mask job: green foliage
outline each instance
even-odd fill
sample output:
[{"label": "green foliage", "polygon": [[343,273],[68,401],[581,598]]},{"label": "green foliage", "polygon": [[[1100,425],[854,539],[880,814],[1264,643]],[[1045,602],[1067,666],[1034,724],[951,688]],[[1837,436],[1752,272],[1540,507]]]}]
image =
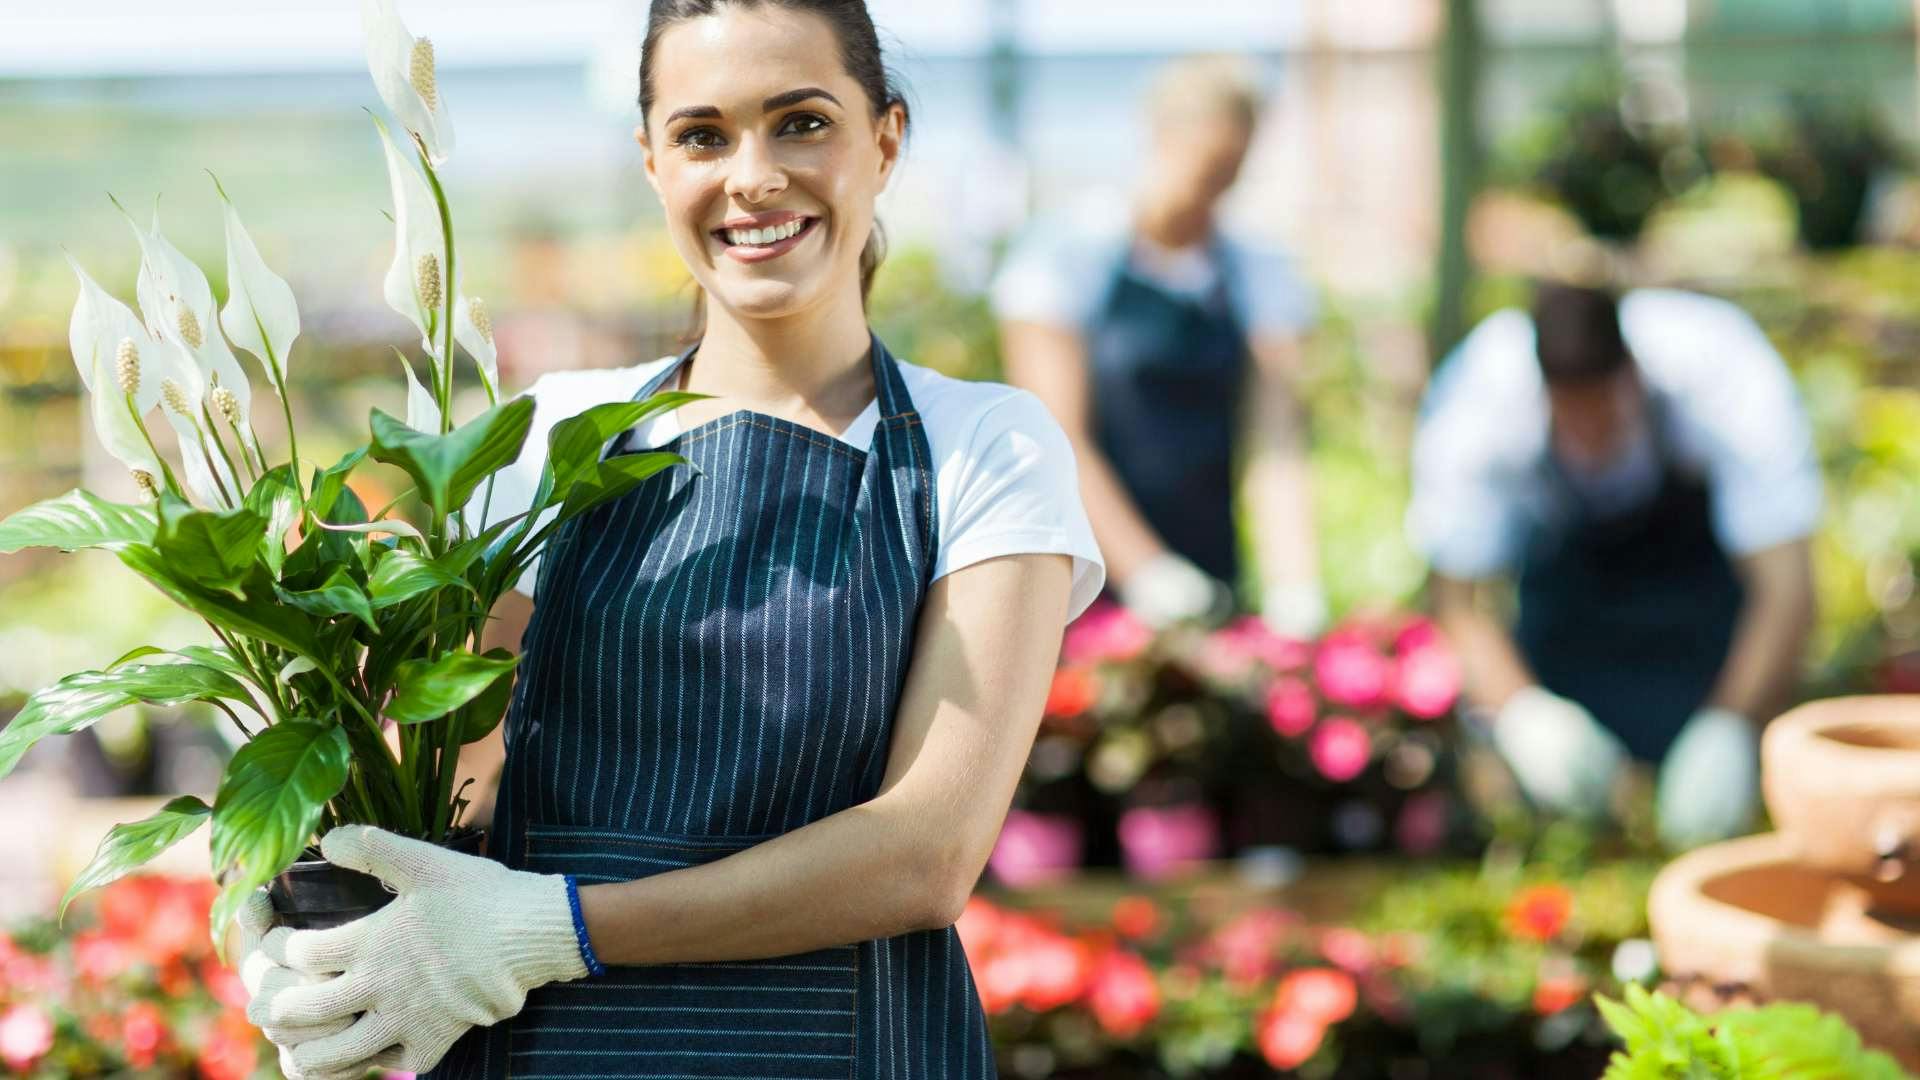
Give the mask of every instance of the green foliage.
[{"label": "green foliage", "polygon": [[1615,1053],[1603,1080],[1829,1080],[1908,1080],[1908,1075],[1886,1054],[1864,1049],[1856,1032],[1840,1018],[1803,1004],[1777,1004],[1754,1009],[1734,1009],[1709,1018],[1700,1016],[1669,997],[1630,984],[1623,1003],[1599,995],[1595,1002],[1610,1028],[1624,1041],[1625,1049]]},{"label": "green foliage", "polygon": [[153,858],[193,832],[210,817],[212,810],[200,798],[183,796],[169,801],[162,809],[140,821],[115,826],[103,840],[89,863],[74,879],[60,902],[57,918],[63,922],[67,907],[80,893],[112,882],[143,866]]},{"label": "green foliage", "polygon": [[71,675],[31,696],[26,705],[0,733],[0,777],[5,777],[32,746],[49,735],[69,734],[89,727],[108,714],[133,703],[166,705],[215,700],[250,701],[243,687],[226,672],[196,663],[139,664]]},{"label": "green foliage", "polygon": [[147,542],[154,533],[156,518],[153,508],[107,502],[79,488],[64,495],[29,506],[0,521],[0,553],[10,553],[42,546],[69,552],[92,548],[116,549],[131,544]]},{"label": "green foliage", "polygon": [[518,458],[531,424],[534,408],[533,398],[524,395],[494,407],[468,423],[444,435],[419,432],[379,409],[373,410],[370,421],[373,438],[370,455],[375,460],[401,467],[414,481],[416,492],[432,511],[443,516],[462,507],[481,481]]}]

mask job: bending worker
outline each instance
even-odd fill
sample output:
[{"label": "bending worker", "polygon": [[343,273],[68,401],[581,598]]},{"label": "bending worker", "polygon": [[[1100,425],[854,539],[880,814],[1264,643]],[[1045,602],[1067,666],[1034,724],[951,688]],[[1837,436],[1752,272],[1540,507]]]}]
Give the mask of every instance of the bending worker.
[{"label": "bending worker", "polygon": [[1016,246],[993,286],[993,306],[1001,324],[1007,380],[1041,397],[1072,439],[1089,516],[1120,601],[1150,625],[1227,615],[1241,580],[1235,489],[1243,488],[1261,577],[1259,612],[1283,631],[1311,635],[1324,620],[1300,410],[1292,392],[1298,337],[1314,316],[1314,300],[1287,257],[1218,227],[1214,211],[1238,175],[1256,129],[1260,91],[1238,62],[1217,56],[1179,60],[1159,75],[1149,96],[1151,163],[1133,204],[1101,209],[1082,201],[1081,214],[1044,223]]},{"label": "bending worker", "polygon": [[[1432,596],[1442,625],[1463,656],[1470,702],[1492,714],[1492,739],[1531,799],[1553,810],[1590,816],[1604,810],[1617,772],[1628,757],[1659,763],[1658,809],[1662,836],[1678,847],[1733,835],[1748,827],[1757,808],[1759,729],[1791,695],[1815,609],[1808,539],[1818,524],[1823,495],[1807,420],[1782,360],[1751,319],[1728,302],[1674,290],[1636,290],[1617,300],[1608,290],[1542,283],[1528,312],[1510,308],[1486,319],[1450,355],[1427,392],[1415,445],[1410,534],[1433,568]],[[1517,620],[1510,628],[1488,613],[1486,587],[1504,576],[1517,588]]]}]

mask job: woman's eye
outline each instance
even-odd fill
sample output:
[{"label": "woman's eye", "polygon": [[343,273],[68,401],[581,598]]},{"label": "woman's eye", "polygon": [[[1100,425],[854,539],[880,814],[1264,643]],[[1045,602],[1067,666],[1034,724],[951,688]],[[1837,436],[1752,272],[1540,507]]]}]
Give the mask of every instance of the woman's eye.
[{"label": "woman's eye", "polygon": [[819,114],[803,113],[788,118],[781,127],[780,134],[813,134],[825,130],[831,122]]},{"label": "woman's eye", "polygon": [[706,127],[686,129],[674,137],[674,145],[694,149],[712,149],[722,145],[724,141],[716,130]]}]

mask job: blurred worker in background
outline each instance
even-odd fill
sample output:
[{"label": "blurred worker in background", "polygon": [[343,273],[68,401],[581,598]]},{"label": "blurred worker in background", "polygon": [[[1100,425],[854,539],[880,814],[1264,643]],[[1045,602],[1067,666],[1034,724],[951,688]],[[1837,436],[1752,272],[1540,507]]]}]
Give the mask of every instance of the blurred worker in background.
[{"label": "blurred worker in background", "polygon": [[[1288,258],[1218,225],[1215,208],[1236,179],[1256,130],[1262,95],[1244,63],[1219,56],[1176,61],[1158,76],[1147,100],[1152,154],[1130,212],[1082,213],[1044,223],[1015,248],[994,284],[991,298],[1002,328],[1007,379],[1045,400],[1074,442],[1084,497],[1115,591],[1129,609],[1155,627],[1188,618],[1216,619],[1253,605],[1283,632],[1310,635],[1325,621],[1306,464],[1304,419],[1291,386],[1298,364],[1298,338],[1314,318],[1314,300]],[[1262,583],[1257,605],[1237,604],[1242,532],[1251,538]],[[1236,529],[1236,480],[1244,493],[1250,528]]]},{"label": "blurred worker in background", "polygon": [[[1808,539],[1818,524],[1823,495],[1808,424],[1787,368],[1755,323],[1729,302],[1674,290],[1636,290],[1619,299],[1604,289],[1541,283],[1528,312],[1511,308],[1487,318],[1449,356],[1427,391],[1415,445],[1410,534],[1433,568],[1433,597],[1440,621],[1463,656],[1471,702],[1490,713],[1493,741],[1533,800],[1551,809],[1590,816],[1603,810],[1617,772],[1628,756],[1659,764],[1658,810],[1662,836],[1674,846],[1688,846],[1744,831],[1757,811],[1759,727],[1788,703],[1815,611]],[[1517,621],[1510,627],[1487,611],[1486,585],[1509,577],[1517,590]]]}]

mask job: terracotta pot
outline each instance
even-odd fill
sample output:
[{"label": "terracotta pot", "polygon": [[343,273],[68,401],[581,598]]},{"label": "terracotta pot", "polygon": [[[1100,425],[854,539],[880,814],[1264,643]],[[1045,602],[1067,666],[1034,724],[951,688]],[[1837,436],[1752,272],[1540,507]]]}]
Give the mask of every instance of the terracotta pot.
[{"label": "terracotta pot", "polygon": [[1649,918],[1665,973],[1682,983],[1697,979],[1724,989],[1750,992],[1757,999],[1804,1001],[1841,1015],[1856,1027],[1865,1041],[1894,1055],[1910,1070],[1920,1066],[1920,923],[1875,911],[1866,893],[1840,876],[1796,864],[1794,846],[1779,834],[1767,834],[1701,848],[1673,862],[1656,878],[1649,901]]},{"label": "terracotta pot", "polygon": [[1893,912],[1920,915],[1920,695],[1836,698],[1801,706],[1769,725],[1763,741],[1763,784],[1769,811],[1796,859],[1804,865],[1842,875],[1868,893],[1877,907]]},{"label": "terracotta pot", "polygon": [[[301,858],[269,883],[269,896],[276,912],[275,925],[303,929],[323,929],[343,925],[383,907],[394,897],[377,877],[329,863],[316,845],[307,847]],[[456,830],[442,846],[467,854],[483,854],[486,832],[472,826]]]}]

